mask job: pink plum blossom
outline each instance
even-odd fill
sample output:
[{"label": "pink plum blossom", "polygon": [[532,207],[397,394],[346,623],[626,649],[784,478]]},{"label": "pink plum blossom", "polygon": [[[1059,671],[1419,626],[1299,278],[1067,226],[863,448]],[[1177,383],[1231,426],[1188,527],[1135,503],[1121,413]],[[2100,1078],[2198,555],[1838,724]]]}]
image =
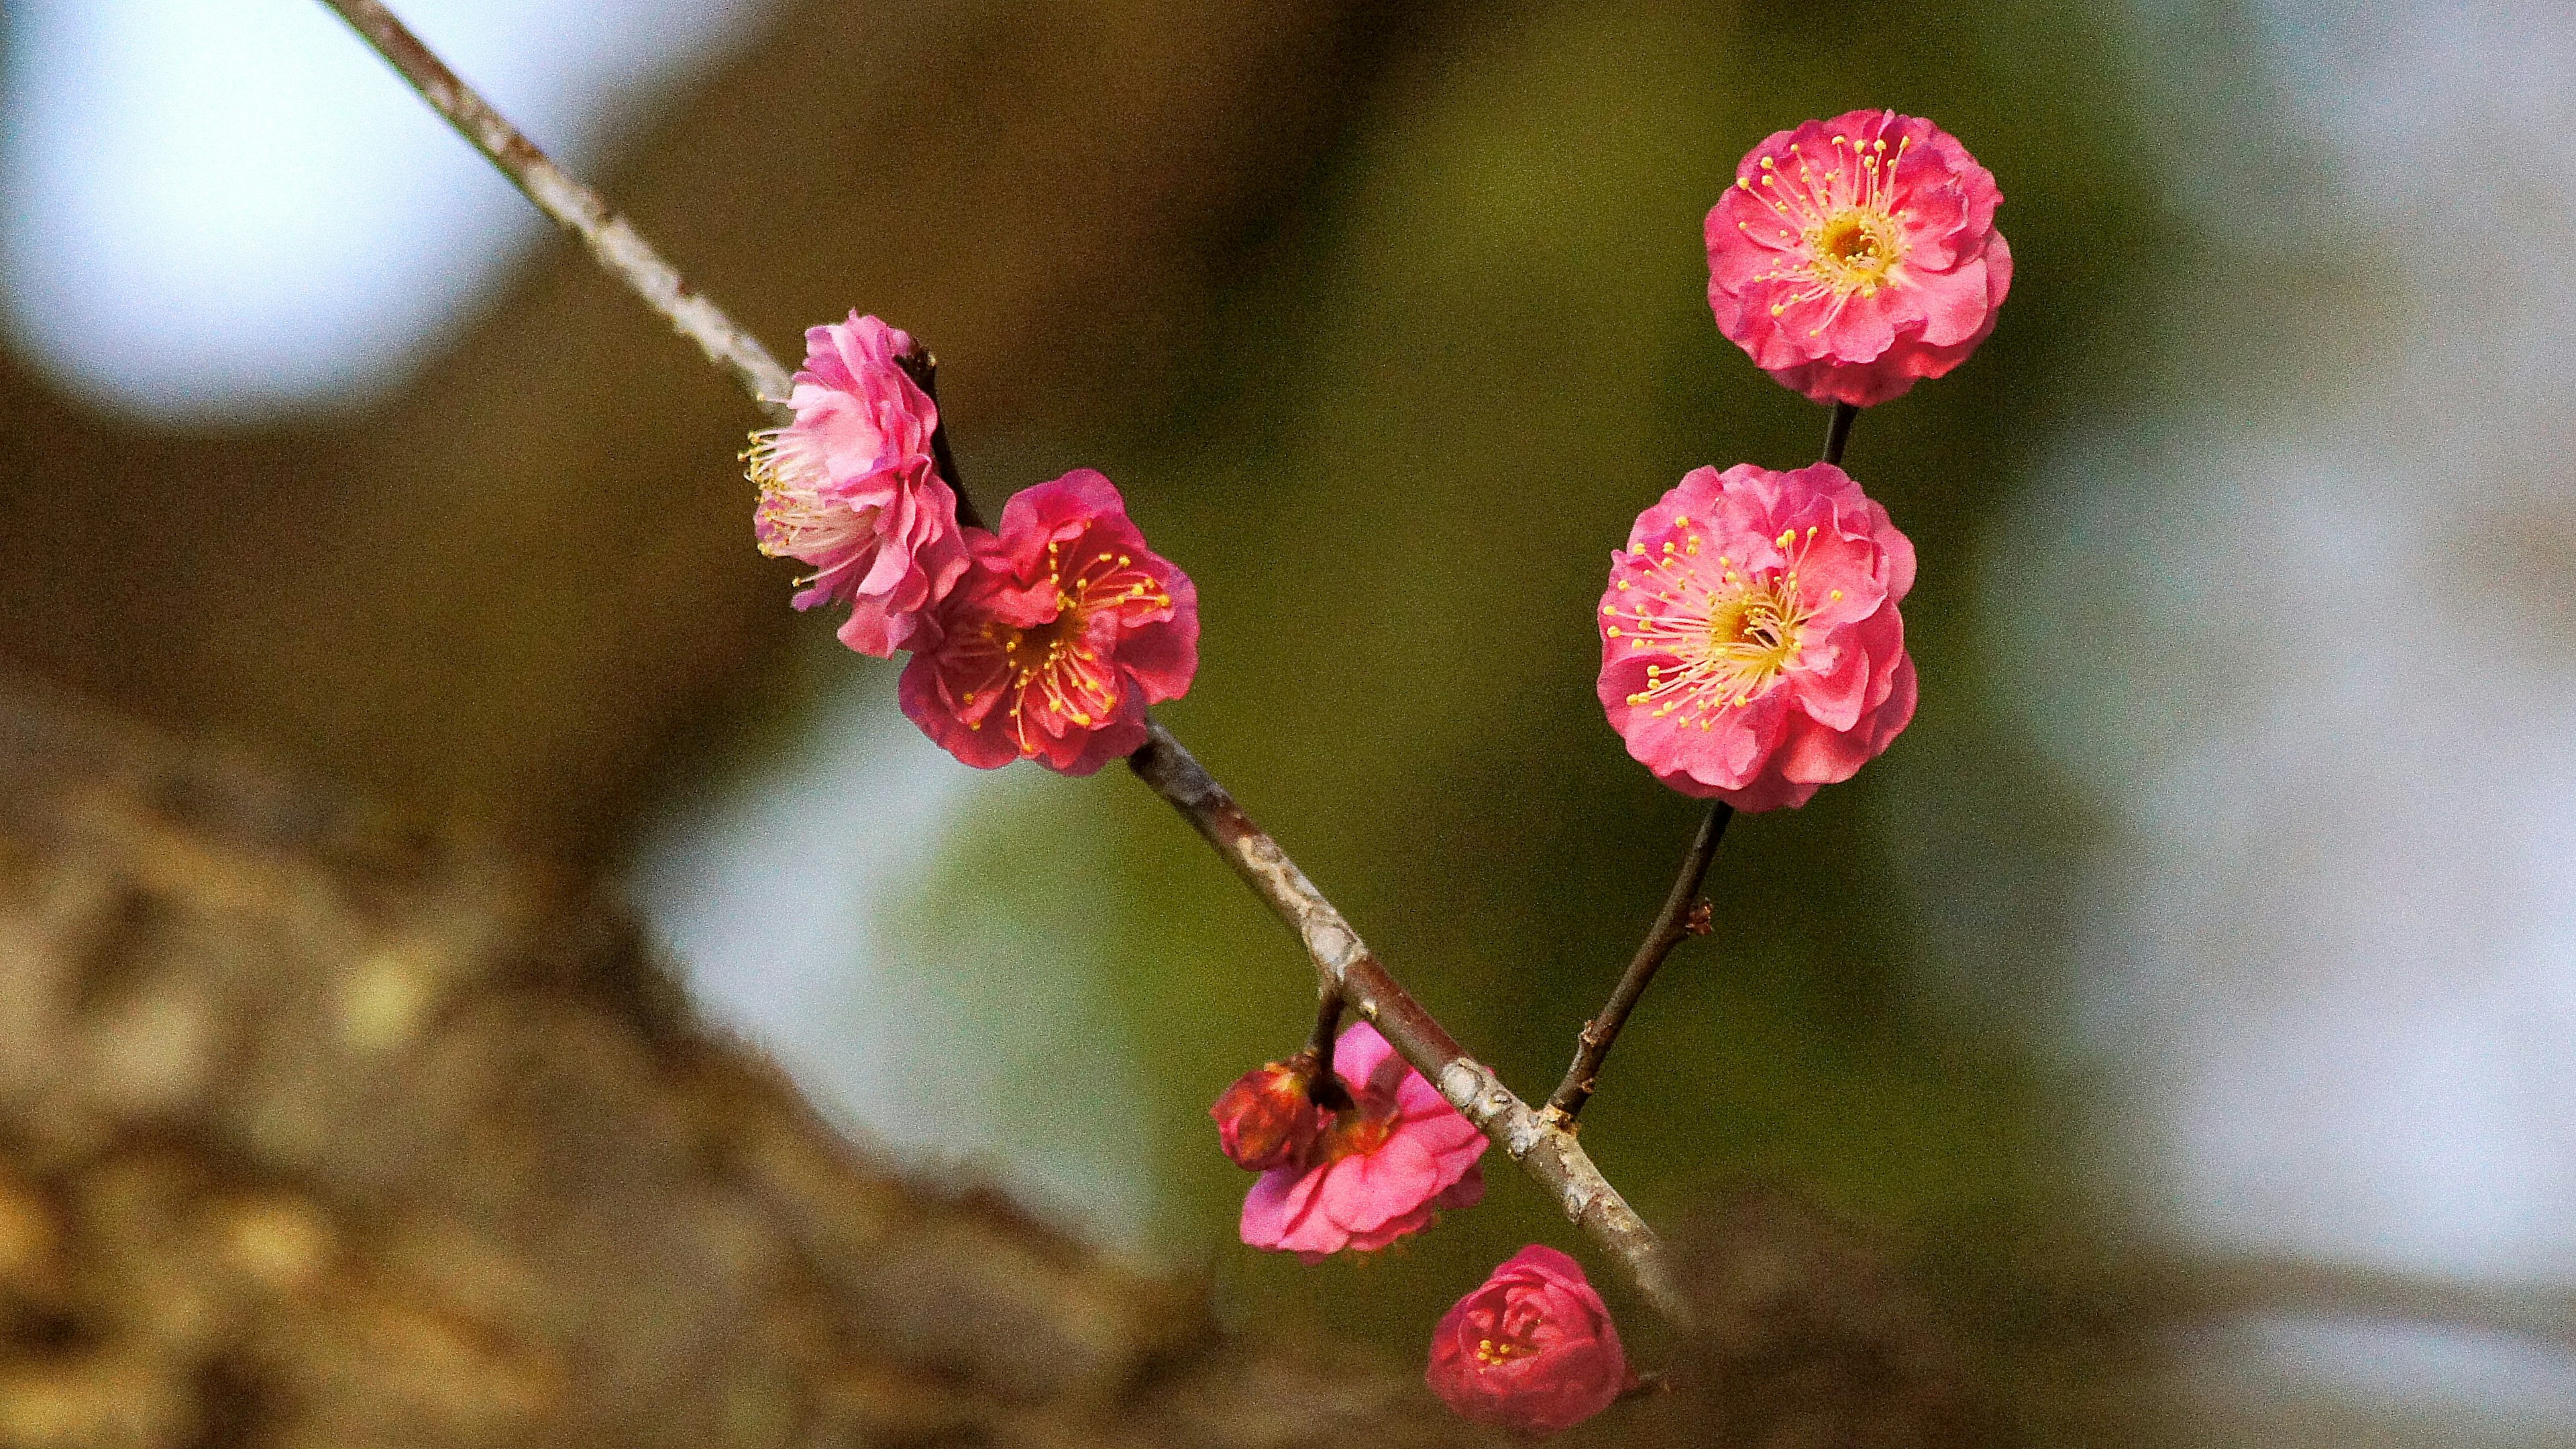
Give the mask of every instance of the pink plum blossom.
[{"label": "pink plum blossom", "polygon": [[1323,1123],[1310,1089],[1319,1066],[1315,1052],[1301,1051],[1284,1062],[1271,1062],[1244,1074],[1224,1091],[1209,1110],[1219,1129],[1221,1147],[1228,1159],[1248,1171],[1265,1171],[1297,1161],[1309,1148]]},{"label": "pink plum blossom", "polygon": [[1005,504],[998,534],[969,528],[970,566],[939,607],[933,641],[918,644],[898,686],[902,711],[936,742],[966,764],[988,769],[1029,757],[1065,774],[1084,775],[1144,745],[1147,707],[1185,694],[1197,667],[1198,622],[1194,584],[1179,568],[1149,549],[1109,479],[1086,468],[1022,491]]},{"label": "pink plum blossom", "polygon": [[1430,1225],[1437,1210],[1474,1206],[1484,1195],[1479,1162],[1488,1140],[1398,1055],[1375,1029],[1363,1021],[1347,1028],[1337,1040],[1333,1067],[1353,1097],[1353,1106],[1337,1113],[1299,1160],[1266,1171],[1250,1191],[1242,1209],[1239,1235],[1251,1247],[1294,1252],[1310,1264],[1340,1250],[1373,1251]]},{"label": "pink plum blossom", "polygon": [[1675,790],[1753,811],[1804,804],[1819,785],[1847,780],[1888,745],[1913,717],[1918,689],[1897,606],[1915,579],[1915,551],[1884,510],[1835,465],[1820,463],[1782,474],[1749,465],[1695,470],[1637,518],[1626,550],[1615,552],[1598,616],[1603,650],[1598,697],[1632,755]]},{"label": "pink plum blossom", "polygon": [[1555,1433],[1592,1417],[1613,1402],[1632,1380],[1621,1341],[1605,1304],[1572,1258],[1550,1247],[1532,1244],[1498,1267],[1488,1280],[1449,1309],[1435,1329],[1425,1378],[1430,1387],[1462,1417],[1535,1436]]},{"label": "pink plum blossom", "polygon": [[1705,220],[1711,303],[1719,328],[1777,380],[1817,401],[1869,406],[1901,395],[1919,379],[1941,376],[1965,360],[1990,333],[2011,281],[2012,252],[1992,223],[2001,198],[1995,179],[1957,140],[1928,121],[1887,111],[1857,111],[1772,134],[1740,161],[1736,180]]},{"label": "pink plum blossom", "polygon": [[931,444],[938,417],[935,404],[897,362],[914,348],[909,334],[854,311],[846,322],[809,328],[805,364],[792,380],[793,423],[756,433],[745,457],[750,478],[761,487],[754,527],[763,554],[795,558],[813,567],[793,602],[798,609],[845,600],[853,611],[837,633],[848,648],[882,658],[917,644],[932,610],[968,566],[951,489],[937,477]]}]

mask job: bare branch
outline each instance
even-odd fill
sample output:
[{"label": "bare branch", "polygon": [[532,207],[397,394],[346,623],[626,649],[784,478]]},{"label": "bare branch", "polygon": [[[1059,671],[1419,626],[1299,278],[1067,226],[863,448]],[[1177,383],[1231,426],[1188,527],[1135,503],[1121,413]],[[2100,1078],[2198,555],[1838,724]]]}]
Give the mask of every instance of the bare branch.
[{"label": "bare branch", "polygon": [[702,349],[709,359],[733,372],[777,421],[788,421],[789,374],[756,338],[733,322],[709,300],[692,290],[669,264],[597,194],[565,173],[442,61],[379,0],[324,0],[441,114],[544,213],[585,242],[598,262]]},{"label": "bare branch", "polygon": [[[1343,917],[1166,729],[1157,722],[1128,764],[1208,839],[1304,944],[1320,975],[1320,989],[1370,1020],[1404,1059],[1554,1198],[1561,1210],[1623,1268],[1651,1304],[1678,1324],[1690,1318],[1665,1244],[1600,1173],[1571,1132],[1531,1108],[1464,1050],[1378,963]],[[690,291],[672,268],[593,192],[572,180],[445,65],[378,0],[324,0],[365,37],[410,84],[550,216],[585,239],[597,260],[737,377],[754,398],[783,420],[790,379],[770,354],[705,297]],[[941,457],[942,472],[954,483],[954,461]],[[919,377],[936,378],[925,353]],[[960,489],[961,518],[970,509]]]}]

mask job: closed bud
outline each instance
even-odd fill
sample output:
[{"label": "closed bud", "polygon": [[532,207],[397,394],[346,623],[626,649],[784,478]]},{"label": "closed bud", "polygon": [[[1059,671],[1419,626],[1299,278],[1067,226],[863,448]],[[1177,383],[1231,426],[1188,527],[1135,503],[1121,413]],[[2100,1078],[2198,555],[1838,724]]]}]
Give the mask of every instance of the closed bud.
[{"label": "closed bud", "polygon": [[1317,1066],[1315,1054],[1305,1050],[1282,1062],[1272,1062],[1240,1076],[1209,1109],[1219,1128],[1222,1148],[1229,1159],[1246,1170],[1260,1172],[1294,1163],[1303,1156],[1318,1134],[1321,1116],[1311,1094]]}]

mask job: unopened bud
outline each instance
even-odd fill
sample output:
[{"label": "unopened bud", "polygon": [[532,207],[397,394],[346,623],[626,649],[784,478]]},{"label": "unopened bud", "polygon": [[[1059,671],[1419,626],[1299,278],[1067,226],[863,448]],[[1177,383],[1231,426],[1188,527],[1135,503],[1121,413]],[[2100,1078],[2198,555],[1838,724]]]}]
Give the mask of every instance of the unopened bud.
[{"label": "unopened bud", "polygon": [[1320,1127],[1320,1113],[1311,1096],[1317,1065],[1313,1052],[1299,1052],[1285,1061],[1268,1063],[1238,1078],[1209,1109],[1219,1128],[1222,1148],[1229,1159],[1246,1170],[1260,1172],[1297,1162],[1313,1142]]}]

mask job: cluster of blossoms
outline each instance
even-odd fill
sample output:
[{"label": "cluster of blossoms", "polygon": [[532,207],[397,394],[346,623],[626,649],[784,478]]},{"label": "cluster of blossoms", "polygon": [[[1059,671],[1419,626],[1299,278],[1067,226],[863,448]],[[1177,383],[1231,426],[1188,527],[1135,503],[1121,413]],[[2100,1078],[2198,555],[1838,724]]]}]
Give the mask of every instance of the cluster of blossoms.
[{"label": "cluster of blossoms", "polygon": [[1430,1225],[1438,1210],[1473,1206],[1483,1198],[1479,1161],[1490,1143],[1367,1023],[1356,1023],[1342,1032],[1334,1047],[1334,1071],[1348,1104],[1331,1110],[1318,1104],[1313,1087],[1320,1067],[1308,1053],[1246,1073],[1211,1107],[1227,1154],[1239,1166],[1261,1173],[1242,1206],[1239,1236],[1250,1246],[1295,1253],[1311,1264],[1339,1251],[1373,1252]]},{"label": "cluster of blossoms", "polygon": [[852,610],[838,634],[851,649],[878,657],[911,651],[899,685],[902,709],[924,732],[966,764],[990,769],[1027,757],[1066,774],[1088,774],[1145,743],[1147,706],[1185,694],[1197,666],[1196,589],[1183,571],[1147,547],[1110,480],[1086,468],[1022,491],[1007,501],[997,532],[960,524],[956,497],[935,464],[938,406],[905,366],[918,353],[910,335],[854,312],[847,322],[809,329],[807,359],[793,381],[793,423],[757,434],[745,460],[760,491],[754,526],[762,551],[810,565],[796,607],[846,601]]},{"label": "cluster of blossoms", "polygon": [[[812,329],[786,426],[756,434],[746,462],[761,491],[754,523],[762,551],[808,564],[795,605],[848,604],[841,640],[878,658],[909,650],[899,689],[905,714],[962,762],[989,769],[1023,758],[1083,775],[1145,743],[1147,707],[1185,693],[1197,667],[1196,593],[1187,575],[1148,548],[1107,478],[1081,469],[1011,497],[995,531],[961,524],[958,499],[938,468],[938,406],[910,369],[920,357],[907,334],[854,312],[848,322]],[[1634,756],[1673,789],[1749,811],[1798,806],[1880,754],[1913,718],[1918,687],[1898,607],[1915,579],[1913,546],[1829,453],[1827,461],[1782,473],[1748,464],[1695,470],[1637,518],[1600,601],[1600,704]],[[2013,260],[1993,220],[2001,197],[1991,174],[1930,122],[1886,112],[1855,112],[1772,135],[1746,156],[1706,223],[1710,302],[1720,329],[1776,380],[1812,399],[1848,409],[1878,404],[1957,366],[1991,333]],[[1211,1107],[1225,1155],[1257,1176],[1240,1213],[1243,1242],[1308,1260],[1381,1249],[1482,1198],[1485,1137],[1369,1024],[1353,1024],[1333,1042],[1329,1080],[1317,1047],[1244,1074]],[[1570,1257],[1532,1244],[1444,1315],[1431,1345],[1427,1383],[1462,1416],[1532,1434],[1554,1433],[1596,1414],[1635,1383],[1607,1308]]]}]

